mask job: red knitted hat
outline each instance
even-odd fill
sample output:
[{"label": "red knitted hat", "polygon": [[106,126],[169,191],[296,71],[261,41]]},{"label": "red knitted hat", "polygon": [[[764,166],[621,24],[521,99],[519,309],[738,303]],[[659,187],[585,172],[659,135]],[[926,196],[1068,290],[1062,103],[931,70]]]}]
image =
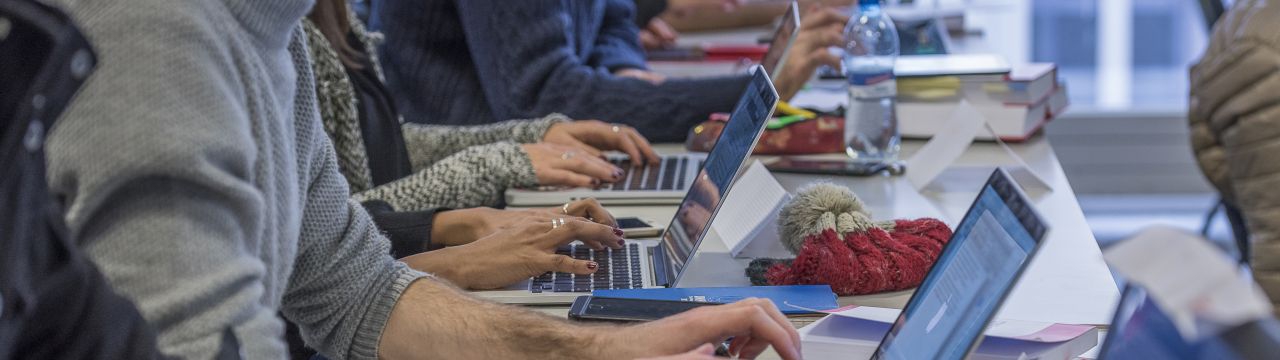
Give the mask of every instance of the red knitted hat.
[{"label": "red knitted hat", "polygon": [[842,296],[867,294],[908,289],[919,285],[953,233],[945,223],[931,218],[874,223],[860,201],[848,189],[828,184],[817,184],[802,190],[798,196],[781,211],[779,216],[781,239],[797,257],[791,261],[757,261],[752,267],[767,266],[762,275],[764,279],[753,279],[771,285],[829,284],[835,293]]}]

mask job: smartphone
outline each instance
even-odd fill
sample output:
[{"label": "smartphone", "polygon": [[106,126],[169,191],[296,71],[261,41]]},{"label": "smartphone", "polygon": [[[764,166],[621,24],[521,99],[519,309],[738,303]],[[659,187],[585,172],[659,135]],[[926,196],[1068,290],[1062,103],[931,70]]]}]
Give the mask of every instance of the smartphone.
[{"label": "smartphone", "polygon": [[812,160],[783,157],[766,165],[769,170],[776,172],[829,175],[856,176],[868,176],[878,174],[885,171],[896,174],[901,173],[900,164],[883,164],[854,162],[849,160]]},{"label": "smartphone", "polygon": [[649,221],[635,217],[624,217],[615,219],[619,227],[624,233],[624,237],[631,238],[641,238],[656,237],[661,235],[663,229],[657,225]]},{"label": "smartphone", "polygon": [[569,310],[568,319],[578,321],[636,322],[650,321],[681,313],[699,307],[705,306],[720,305],[720,303],[660,300],[613,298],[588,296],[577,297]]}]

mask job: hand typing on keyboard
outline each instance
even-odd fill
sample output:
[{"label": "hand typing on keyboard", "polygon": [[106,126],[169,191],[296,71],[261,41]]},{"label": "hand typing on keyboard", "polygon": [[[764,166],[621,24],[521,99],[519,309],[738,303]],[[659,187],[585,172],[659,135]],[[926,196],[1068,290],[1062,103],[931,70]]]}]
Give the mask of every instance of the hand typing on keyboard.
[{"label": "hand typing on keyboard", "polygon": [[618,227],[614,217],[595,199],[590,198],[571,202],[561,206],[530,209],[509,209],[475,208],[445,211],[436,214],[432,226],[431,243],[438,247],[444,247],[464,245],[501,230],[523,225],[526,220],[543,221],[558,217],[579,217],[612,227]]},{"label": "hand typing on keyboard", "polygon": [[[595,273],[600,267],[599,263],[589,260],[579,260],[563,254],[556,254],[556,249],[579,239],[588,249],[599,250],[608,248],[621,249],[623,245],[621,230],[576,217],[547,217],[529,217],[521,220],[521,225],[508,228],[465,245],[445,248],[411,256],[401,259],[413,268],[434,274],[464,288],[473,289],[491,289],[503,287],[548,272],[559,272],[588,275]],[[563,225],[555,223],[557,219],[564,219]]]},{"label": "hand typing on keyboard", "polygon": [[580,150],[593,157],[600,157],[603,151],[614,150],[625,153],[630,157],[632,165],[637,167],[643,164],[656,165],[659,159],[648,141],[630,126],[619,124],[611,124],[596,120],[584,120],[580,121],[558,123],[551,126],[544,135],[543,141],[575,148]]}]

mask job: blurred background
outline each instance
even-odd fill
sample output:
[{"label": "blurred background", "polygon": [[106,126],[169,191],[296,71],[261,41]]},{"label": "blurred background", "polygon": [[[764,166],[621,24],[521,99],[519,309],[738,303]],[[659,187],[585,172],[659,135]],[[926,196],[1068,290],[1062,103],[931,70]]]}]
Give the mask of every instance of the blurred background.
[{"label": "blurred background", "polygon": [[[1059,65],[1059,77],[1069,84],[1070,108],[1046,129],[1099,243],[1105,246],[1151,224],[1160,223],[1200,231],[1218,199],[1195,165],[1189,144],[1186,118],[1189,66],[1197,60],[1208,42],[1208,18],[1216,18],[1222,6],[1230,6],[1230,1],[1166,0],[998,0],[946,1],[916,1],[916,6],[963,9],[965,36],[955,37],[954,47],[1002,54],[1013,62],[1053,62]],[[1234,240],[1224,216],[1218,215],[1209,225],[1207,234],[1226,250],[1234,251]]]}]

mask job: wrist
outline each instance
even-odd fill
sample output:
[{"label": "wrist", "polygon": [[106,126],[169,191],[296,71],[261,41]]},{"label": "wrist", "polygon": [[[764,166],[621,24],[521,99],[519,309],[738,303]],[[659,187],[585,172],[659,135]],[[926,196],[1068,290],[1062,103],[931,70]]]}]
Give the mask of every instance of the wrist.
[{"label": "wrist", "polygon": [[440,212],[436,214],[432,224],[431,235],[432,241],[438,243],[446,247],[455,246],[469,243],[468,239],[474,240],[476,231],[474,221],[470,213],[477,209],[467,209],[465,210],[453,210]]},{"label": "wrist", "polygon": [[467,275],[470,269],[466,268],[466,262],[456,261],[464,257],[457,254],[461,249],[456,247],[454,248],[446,248],[422,253],[400,259],[410,267],[410,268],[432,274],[439,278],[445,279],[461,288],[468,288]]}]

